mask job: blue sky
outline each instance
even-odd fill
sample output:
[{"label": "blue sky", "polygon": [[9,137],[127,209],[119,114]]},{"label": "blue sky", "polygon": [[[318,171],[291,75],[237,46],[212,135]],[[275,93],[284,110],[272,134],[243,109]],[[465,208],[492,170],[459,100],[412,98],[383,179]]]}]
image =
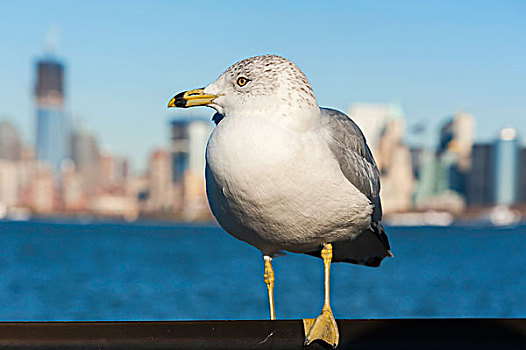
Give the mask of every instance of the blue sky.
[{"label": "blue sky", "polygon": [[[433,140],[442,119],[456,111],[465,110],[475,115],[477,140],[492,140],[500,127],[513,126],[526,139],[526,1],[344,1],[322,2],[266,1],[262,2],[234,1],[24,1],[3,1],[0,5],[0,119],[7,119],[19,126],[26,141],[32,142],[35,115],[32,97],[36,59],[43,54],[45,38],[59,32],[55,53],[67,64],[67,107],[73,116],[98,135],[101,144],[119,154],[131,157],[136,169],[144,166],[149,152],[155,147],[169,144],[168,122],[175,112],[166,110],[167,101],[178,91],[207,85],[231,64],[243,58],[259,54],[274,53],[287,57],[299,65],[311,81],[320,104],[345,111],[352,102],[381,102],[398,101],[403,105],[408,125],[427,124],[426,140]],[[204,108],[196,112],[212,115],[212,111]],[[409,135],[409,141],[414,143],[419,140]]]}]

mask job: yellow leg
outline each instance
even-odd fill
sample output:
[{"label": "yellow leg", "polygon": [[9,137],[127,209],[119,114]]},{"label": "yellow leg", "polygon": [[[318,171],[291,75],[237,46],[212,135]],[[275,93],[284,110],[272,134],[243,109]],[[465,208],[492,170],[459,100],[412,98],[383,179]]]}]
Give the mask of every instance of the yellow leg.
[{"label": "yellow leg", "polygon": [[330,282],[330,266],[332,258],[332,244],[328,243],[323,247],[321,254],[324,262],[325,272],[325,301],[320,315],[315,319],[304,319],[305,341],[304,345],[309,345],[315,340],[321,340],[336,348],[339,342],[339,334],[337,325],[330,306],[329,292]]},{"label": "yellow leg", "polygon": [[273,294],[274,282],[275,278],[274,277],[274,273],[271,262],[272,260],[273,259],[269,256],[264,256],[265,265],[264,280],[267,286],[270,312],[270,317],[271,321],[276,319],[275,315],[274,300]]}]

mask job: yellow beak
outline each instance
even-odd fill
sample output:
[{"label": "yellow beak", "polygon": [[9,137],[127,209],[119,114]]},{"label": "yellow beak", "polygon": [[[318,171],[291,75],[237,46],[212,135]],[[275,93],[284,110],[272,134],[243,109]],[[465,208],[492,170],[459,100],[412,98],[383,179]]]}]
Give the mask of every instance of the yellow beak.
[{"label": "yellow beak", "polygon": [[203,89],[195,89],[193,90],[185,91],[180,93],[176,95],[170,100],[168,104],[168,108],[173,107],[186,108],[196,106],[205,106],[209,104],[218,97],[218,95],[208,94],[204,93]]}]

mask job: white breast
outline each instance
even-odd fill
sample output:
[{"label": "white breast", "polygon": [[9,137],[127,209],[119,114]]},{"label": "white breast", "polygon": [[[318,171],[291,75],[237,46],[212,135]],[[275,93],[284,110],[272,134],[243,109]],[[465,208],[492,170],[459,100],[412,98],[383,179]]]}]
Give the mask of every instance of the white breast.
[{"label": "white breast", "polygon": [[369,226],[372,208],[369,200],[354,187],[343,175],[321,135],[313,130],[306,132],[297,132],[280,126],[263,118],[225,118],[214,131],[207,147],[207,192],[211,208],[219,222],[229,233],[255,246],[270,256],[280,250],[303,252],[316,249],[321,244],[352,237]]}]

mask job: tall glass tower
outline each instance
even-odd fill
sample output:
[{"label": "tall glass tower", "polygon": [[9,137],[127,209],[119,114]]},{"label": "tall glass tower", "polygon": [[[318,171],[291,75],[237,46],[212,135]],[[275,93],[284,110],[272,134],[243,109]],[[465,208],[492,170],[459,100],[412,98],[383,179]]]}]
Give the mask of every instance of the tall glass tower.
[{"label": "tall glass tower", "polygon": [[37,62],[37,79],[35,89],[36,106],[37,110],[36,137],[36,155],[39,160],[47,161],[58,175],[61,168],[62,162],[70,157],[71,129],[64,110],[64,65],[55,59],[47,57]]},{"label": "tall glass tower", "polygon": [[518,181],[518,160],[519,152],[518,142],[515,129],[509,128],[501,129],[500,136],[496,141],[494,154],[495,174],[494,179],[495,183],[494,190],[495,191],[494,196],[496,204],[501,205],[512,205],[517,201]]}]

